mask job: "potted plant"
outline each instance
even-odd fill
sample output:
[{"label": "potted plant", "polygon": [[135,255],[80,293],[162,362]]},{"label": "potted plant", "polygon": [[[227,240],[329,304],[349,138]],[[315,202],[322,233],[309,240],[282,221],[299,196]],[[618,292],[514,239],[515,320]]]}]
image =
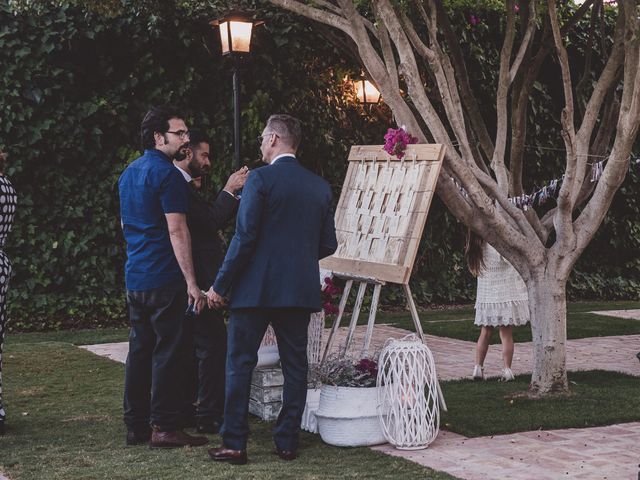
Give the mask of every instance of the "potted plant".
[{"label": "potted plant", "polygon": [[385,443],[385,439],[379,419],[378,390],[376,386],[377,370],[377,363],[375,359],[366,358],[355,360],[348,358],[331,358],[315,369],[314,373],[317,379],[321,384],[319,406],[316,414],[318,430],[324,442],[336,446],[364,446]]}]

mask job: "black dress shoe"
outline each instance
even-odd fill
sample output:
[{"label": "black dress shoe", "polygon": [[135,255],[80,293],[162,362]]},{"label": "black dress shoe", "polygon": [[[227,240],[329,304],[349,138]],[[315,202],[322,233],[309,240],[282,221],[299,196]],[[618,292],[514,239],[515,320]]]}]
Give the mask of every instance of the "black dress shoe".
[{"label": "black dress shoe", "polygon": [[198,421],[196,428],[197,432],[203,434],[215,434],[219,433],[221,426],[221,421]]},{"label": "black dress shoe", "polygon": [[147,430],[137,431],[129,430],[127,433],[126,440],[126,444],[131,446],[132,445],[139,445],[148,443],[151,437],[151,429]]},{"label": "black dress shoe", "polygon": [[209,442],[206,437],[188,435],[180,430],[170,431],[165,431],[153,430],[149,444],[150,448],[154,449],[157,448],[178,448],[186,446],[192,446],[194,447],[201,446]]},{"label": "black dress shoe", "polygon": [[294,460],[297,458],[297,452],[293,451],[283,450],[276,448],[274,450],[274,454],[279,455],[277,456],[283,460],[289,461]]},{"label": "black dress shoe", "polygon": [[247,463],[248,459],[246,450],[236,450],[230,449],[223,445],[218,448],[212,448],[208,450],[208,454],[212,460],[220,462],[225,462],[229,463],[233,465],[243,465]]}]

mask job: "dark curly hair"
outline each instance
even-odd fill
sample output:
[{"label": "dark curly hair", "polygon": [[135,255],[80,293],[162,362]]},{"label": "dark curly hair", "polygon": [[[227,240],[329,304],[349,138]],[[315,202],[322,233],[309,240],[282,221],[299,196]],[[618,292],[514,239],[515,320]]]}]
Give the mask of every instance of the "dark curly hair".
[{"label": "dark curly hair", "polygon": [[169,120],[174,118],[183,119],[184,115],[176,107],[169,105],[160,105],[152,108],[145,116],[141,124],[140,134],[142,147],[146,149],[150,149],[155,147],[155,142],[154,135],[156,132],[164,134],[170,129]]}]

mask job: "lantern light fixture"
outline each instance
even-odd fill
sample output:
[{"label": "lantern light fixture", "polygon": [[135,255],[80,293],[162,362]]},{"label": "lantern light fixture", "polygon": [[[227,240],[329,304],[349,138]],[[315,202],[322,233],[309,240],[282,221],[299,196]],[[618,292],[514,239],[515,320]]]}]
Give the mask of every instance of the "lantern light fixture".
[{"label": "lantern light fixture", "polygon": [[256,22],[249,15],[238,11],[234,11],[219,19],[210,22],[211,25],[219,27],[220,40],[223,55],[246,54],[250,53],[253,27],[264,23],[260,21]]},{"label": "lantern light fixture", "polygon": [[380,102],[381,96],[380,92],[373,83],[363,77],[358,80],[354,81],[354,85],[356,92],[356,97],[359,103],[366,106],[371,105],[376,105]]}]

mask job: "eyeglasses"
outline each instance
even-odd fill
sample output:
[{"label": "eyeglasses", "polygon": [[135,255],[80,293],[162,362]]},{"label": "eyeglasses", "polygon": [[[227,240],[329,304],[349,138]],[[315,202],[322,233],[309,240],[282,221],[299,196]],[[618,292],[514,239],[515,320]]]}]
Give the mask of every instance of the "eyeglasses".
[{"label": "eyeglasses", "polygon": [[190,136],[190,132],[187,130],[180,130],[176,131],[168,131],[165,133],[170,133],[178,136],[182,139],[187,138]]},{"label": "eyeglasses", "polygon": [[258,147],[259,146],[261,146],[264,139],[266,137],[270,135],[275,135],[276,137],[280,137],[277,133],[273,132],[268,132],[263,135],[258,136],[256,140],[257,140]]}]

